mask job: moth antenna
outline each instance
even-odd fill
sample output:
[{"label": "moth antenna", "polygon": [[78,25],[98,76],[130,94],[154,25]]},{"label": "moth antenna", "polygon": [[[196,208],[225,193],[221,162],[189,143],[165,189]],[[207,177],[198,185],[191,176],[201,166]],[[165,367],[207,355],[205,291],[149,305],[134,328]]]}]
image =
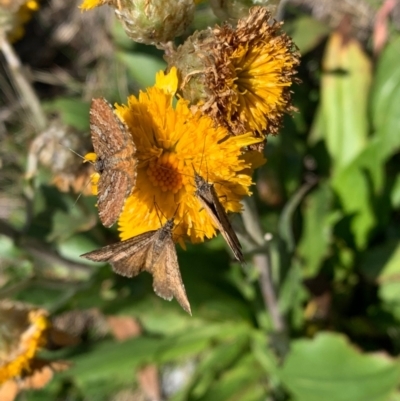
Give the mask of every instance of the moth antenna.
[{"label": "moth antenna", "polygon": [[84,187],[79,194],[72,206],[73,209],[76,205],[78,201],[82,196],[84,191],[91,182],[91,181],[90,177],[89,179],[86,183]]},{"label": "moth antenna", "polygon": [[162,222],[159,212],[160,212],[162,216],[166,218],[166,217],[162,212],[160,208],[159,208],[154,195],[153,201],[156,213],[160,223],[160,227],[161,226],[163,225]]},{"label": "moth antenna", "polygon": [[89,162],[90,164],[94,165],[94,162],[84,159],[86,158],[71,148],[65,145],[60,142],[58,142],[59,144],[60,145],[69,150],[77,156],[84,160],[85,162]]},{"label": "moth antenna", "polygon": [[[204,137],[203,148],[200,164],[200,168],[199,173],[201,170],[203,159],[205,152],[205,145],[206,137],[207,135]],[[208,174],[207,177],[208,179]]]}]

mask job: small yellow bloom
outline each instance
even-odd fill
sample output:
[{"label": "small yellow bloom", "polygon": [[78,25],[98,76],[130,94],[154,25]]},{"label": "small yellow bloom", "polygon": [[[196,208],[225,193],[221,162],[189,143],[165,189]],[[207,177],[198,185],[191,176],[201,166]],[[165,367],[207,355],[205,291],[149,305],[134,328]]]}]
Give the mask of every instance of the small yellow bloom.
[{"label": "small yellow bloom", "polygon": [[174,109],[172,102],[178,84],[176,68],[172,68],[166,76],[162,72],[157,75],[156,85],[139,94],[138,98],[130,95],[127,106],[117,106],[117,114],[128,126],[137,149],[138,165],[136,186],[131,196],[127,199],[119,220],[120,237],[124,240],[147,231],[160,228],[161,222],[174,216],[176,224],[174,234],[176,240],[187,237],[193,242],[199,242],[216,234],[215,226],[211,218],[201,206],[195,195],[194,171],[198,173],[206,180],[215,184],[215,188],[226,211],[237,212],[241,210],[240,200],[250,193],[249,187],[252,183],[251,174],[254,168],[253,159],[259,162],[259,158],[243,157],[243,149],[261,140],[248,133],[230,138],[225,127],[215,127],[213,119],[198,112],[193,115],[186,100],[179,98]]}]

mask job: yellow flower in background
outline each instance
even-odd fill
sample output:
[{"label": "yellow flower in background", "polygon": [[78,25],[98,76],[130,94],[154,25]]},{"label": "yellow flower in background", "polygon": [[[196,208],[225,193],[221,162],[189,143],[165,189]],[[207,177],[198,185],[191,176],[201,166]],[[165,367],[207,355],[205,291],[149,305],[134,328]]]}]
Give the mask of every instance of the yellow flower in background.
[{"label": "yellow flower in background", "polygon": [[8,41],[14,42],[22,38],[25,32],[23,26],[25,24],[32,18],[32,14],[39,9],[39,1],[35,0],[0,0],[0,25],[2,30],[7,33]]},{"label": "yellow flower in background", "polygon": [[[110,1],[108,0],[84,0],[80,7],[83,10],[89,10],[102,5],[110,3]],[[111,0],[112,3],[113,0]]]},{"label": "yellow flower in background", "polygon": [[50,324],[48,320],[46,311],[42,310],[28,310],[15,308],[13,305],[8,308],[1,305],[1,315],[0,321],[1,331],[0,335],[1,339],[0,360],[0,385],[10,379],[19,377],[29,372],[37,354],[46,344],[48,331]]},{"label": "yellow flower in background", "polygon": [[253,6],[248,17],[239,20],[236,28],[228,25],[197,33],[187,40],[169,60],[169,65],[176,65],[180,73],[181,83],[180,91],[185,98],[190,100],[192,105],[197,105],[203,113],[212,117],[217,125],[224,125],[235,135],[250,131],[261,138],[264,134],[276,134],[281,124],[281,120],[284,113],[292,111],[290,86],[291,88],[299,61],[299,54],[291,39],[280,31],[281,24],[276,22],[270,23],[270,14],[266,8]]},{"label": "yellow flower in background", "polygon": [[64,361],[42,359],[38,354],[50,345],[60,347],[79,344],[79,339],[62,330],[57,329],[52,325],[47,311],[28,304],[3,298],[0,302],[0,400],[14,400],[20,392],[26,390],[33,390],[43,388],[53,377],[54,373],[68,369],[70,364]]},{"label": "yellow flower in background", "polygon": [[140,92],[139,97],[129,96],[128,105],[117,106],[116,111],[119,116],[128,126],[137,149],[138,165],[136,186],[131,196],[127,199],[119,220],[120,237],[124,240],[147,231],[158,229],[165,220],[175,216],[174,236],[176,240],[187,237],[193,242],[198,242],[216,235],[215,226],[211,218],[201,206],[195,195],[194,171],[213,184],[226,211],[237,212],[241,210],[240,200],[250,193],[251,176],[253,169],[264,162],[250,152],[244,158],[243,149],[260,141],[249,133],[230,138],[225,127],[215,127],[212,119],[198,112],[193,115],[186,100],[179,98],[174,108],[172,103],[178,82],[176,69],[172,68],[169,74],[158,73],[155,86],[148,88],[146,92]]}]

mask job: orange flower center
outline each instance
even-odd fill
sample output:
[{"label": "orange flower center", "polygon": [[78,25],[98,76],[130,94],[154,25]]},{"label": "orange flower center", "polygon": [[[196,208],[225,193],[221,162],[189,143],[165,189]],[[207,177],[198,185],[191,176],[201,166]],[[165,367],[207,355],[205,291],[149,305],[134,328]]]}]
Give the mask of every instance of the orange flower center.
[{"label": "orange flower center", "polygon": [[151,161],[147,169],[147,174],[150,180],[154,186],[158,186],[163,192],[170,191],[173,193],[177,193],[183,186],[183,182],[181,172],[183,166],[181,164],[174,153],[166,152],[160,157]]}]

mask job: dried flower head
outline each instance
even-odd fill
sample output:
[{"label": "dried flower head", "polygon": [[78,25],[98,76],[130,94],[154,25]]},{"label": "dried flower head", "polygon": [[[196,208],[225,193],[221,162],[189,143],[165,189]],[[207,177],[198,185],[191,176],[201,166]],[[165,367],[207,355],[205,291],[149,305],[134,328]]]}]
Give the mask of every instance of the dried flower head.
[{"label": "dried flower head", "polygon": [[[243,156],[243,149],[260,141],[250,133],[230,137],[225,127],[216,127],[211,118],[198,112],[193,114],[188,106],[188,102],[181,97],[173,107],[173,98],[177,89],[178,82],[176,69],[172,68],[166,76],[162,71],[157,76],[156,85],[139,94],[138,98],[129,96],[128,105],[117,106],[117,113],[125,122],[129,128],[136,146],[138,162],[136,187],[127,199],[119,220],[120,237],[124,240],[150,230],[156,230],[162,225],[160,221],[175,216],[174,240],[187,237],[193,242],[198,242],[215,235],[216,227],[212,219],[201,206],[195,194],[194,171],[208,181],[215,183],[215,189],[226,211],[237,212],[241,210],[240,200],[250,193],[251,177],[253,169],[264,162],[257,152],[248,152]],[[92,159],[90,153],[87,158]]]},{"label": "dried flower head", "polygon": [[184,43],[168,61],[170,65],[176,65],[180,74],[180,91],[185,99],[189,99],[192,105],[200,108],[203,113],[212,117],[216,124],[227,127],[231,134],[237,135],[252,131],[258,138],[268,134],[277,134],[284,113],[292,112],[290,86],[291,88],[299,61],[299,54],[291,39],[280,31],[281,24],[276,22],[269,23],[270,13],[263,7],[254,7],[247,18],[239,20],[236,29],[227,24],[223,26],[196,33]]},{"label": "dried flower head", "polygon": [[91,192],[90,186],[87,185],[91,176],[93,169],[91,164],[84,164],[77,162],[77,155],[72,152],[72,150],[79,154],[85,154],[90,147],[90,142],[89,138],[84,138],[55,119],[44,132],[35,138],[30,147],[28,158],[28,164],[26,178],[31,178],[37,174],[37,168],[38,162],[52,170],[53,176],[52,182],[61,192],[67,192],[71,190],[76,193],[82,193],[88,196]]},{"label": "dried flower head", "polygon": [[172,40],[176,37],[181,35],[193,20],[195,8],[195,2],[192,0],[182,0],[178,1],[174,0],[85,0],[80,7],[85,10],[106,4],[113,7],[118,18],[121,22],[127,35],[134,41],[147,44],[152,44],[165,43]]}]

